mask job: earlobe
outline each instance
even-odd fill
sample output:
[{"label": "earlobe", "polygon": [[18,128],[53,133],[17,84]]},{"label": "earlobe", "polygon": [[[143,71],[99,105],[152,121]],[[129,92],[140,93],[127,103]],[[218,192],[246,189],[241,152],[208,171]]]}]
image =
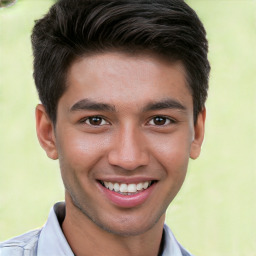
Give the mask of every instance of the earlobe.
[{"label": "earlobe", "polygon": [[52,122],[48,116],[43,105],[42,104],[38,104],[36,108],[35,114],[36,116],[36,126],[37,136],[40,143],[40,144],[45,151],[48,157],[54,160],[58,159],[58,152],[57,152],[55,136],[53,123]]},{"label": "earlobe", "polygon": [[191,145],[190,152],[190,157],[191,159],[195,159],[199,157],[201,150],[202,142],[203,144],[205,125],[206,111],[205,107],[198,115],[197,121],[194,127],[194,139]]}]

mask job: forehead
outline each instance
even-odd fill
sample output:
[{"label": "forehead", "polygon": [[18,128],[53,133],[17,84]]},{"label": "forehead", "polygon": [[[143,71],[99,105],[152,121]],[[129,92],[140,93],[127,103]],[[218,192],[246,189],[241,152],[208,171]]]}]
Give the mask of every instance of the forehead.
[{"label": "forehead", "polygon": [[109,52],[84,57],[77,59],[71,66],[67,75],[67,89],[62,98],[64,98],[72,104],[77,101],[87,98],[94,100],[113,104],[142,106],[148,102],[157,101],[166,97],[175,98],[176,101],[185,103],[191,106],[192,102],[192,97],[186,81],[186,73],[184,67],[180,62],[170,63],[158,57],[151,55],[129,55],[124,53],[114,52]]}]

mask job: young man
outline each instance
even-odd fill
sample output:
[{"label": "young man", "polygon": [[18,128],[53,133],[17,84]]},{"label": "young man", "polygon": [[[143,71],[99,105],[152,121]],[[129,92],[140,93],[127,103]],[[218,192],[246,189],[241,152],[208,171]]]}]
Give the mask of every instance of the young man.
[{"label": "young man", "polygon": [[203,26],[194,11],[183,0],[129,0],[125,1],[109,0],[60,0],[53,6],[45,17],[37,21],[32,34],[32,40],[34,55],[34,77],[41,102],[36,109],[36,123],[39,142],[50,158],[59,160],[62,177],[65,188],[65,203],[58,203],[54,206],[44,227],[0,244],[0,255],[67,255],[88,256],[93,255],[172,256],[191,255],[175,239],[170,229],[164,224],[166,209],[178,192],[185,178],[189,158],[196,159],[199,155],[204,135],[205,105],[210,67],[207,58],[208,47]]}]

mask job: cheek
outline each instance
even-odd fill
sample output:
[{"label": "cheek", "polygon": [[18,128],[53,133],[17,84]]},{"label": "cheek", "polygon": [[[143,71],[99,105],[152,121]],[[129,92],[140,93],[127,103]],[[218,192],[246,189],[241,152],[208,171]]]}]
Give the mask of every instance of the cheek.
[{"label": "cheek", "polygon": [[189,154],[190,144],[188,138],[184,138],[184,136],[178,137],[175,136],[175,138],[170,138],[162,142],[162,145],[158,145],[155,149],[155,159],[162,165],[163,169],[163,181],[162,185],[164,189],[163,191],[163,195],[166,199],[165,203],[167,207],[175,197],[180,189],[183,183],[186,176],[189,159]]},{"label": "cheek", "polygon": [[155,143],[154,149],[153,153],[158,162],[162,165],[168,174],[172,176],[185,176],[189,159],[191,143],[191,137],[185,133],[181,133],[174,136],[171,135],[169,136],[158,137],[157,142],[159,143]]},{"label": "cheek", "polygon": [[84,172],[91,168],[95,165],[97,161],[103,157],[106,150],[109,144],[108,136],[102,136],[98,134],[91,134],[89,135],[82,132],[76,131],[64,131],[57,139],[57,145],[60,163],[62,168],[66,168],[68,166],[74,170]]}]

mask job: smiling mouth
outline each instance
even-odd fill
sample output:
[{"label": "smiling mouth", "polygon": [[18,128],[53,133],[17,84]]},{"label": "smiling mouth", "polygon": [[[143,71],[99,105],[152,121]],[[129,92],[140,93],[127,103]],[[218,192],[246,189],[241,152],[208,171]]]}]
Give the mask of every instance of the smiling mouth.
[{"label": "smiling mouth", "polygon": [[106,181],[99,181],[101,185],[111,191],[113,191],[119,194],[124,195],[134,195],[139,193],[147,189],[155,183],[157,181],[147,181],[139,183],[133,183],[129,184],[125,183],[118,183],[116,182],[114,183]]}]

